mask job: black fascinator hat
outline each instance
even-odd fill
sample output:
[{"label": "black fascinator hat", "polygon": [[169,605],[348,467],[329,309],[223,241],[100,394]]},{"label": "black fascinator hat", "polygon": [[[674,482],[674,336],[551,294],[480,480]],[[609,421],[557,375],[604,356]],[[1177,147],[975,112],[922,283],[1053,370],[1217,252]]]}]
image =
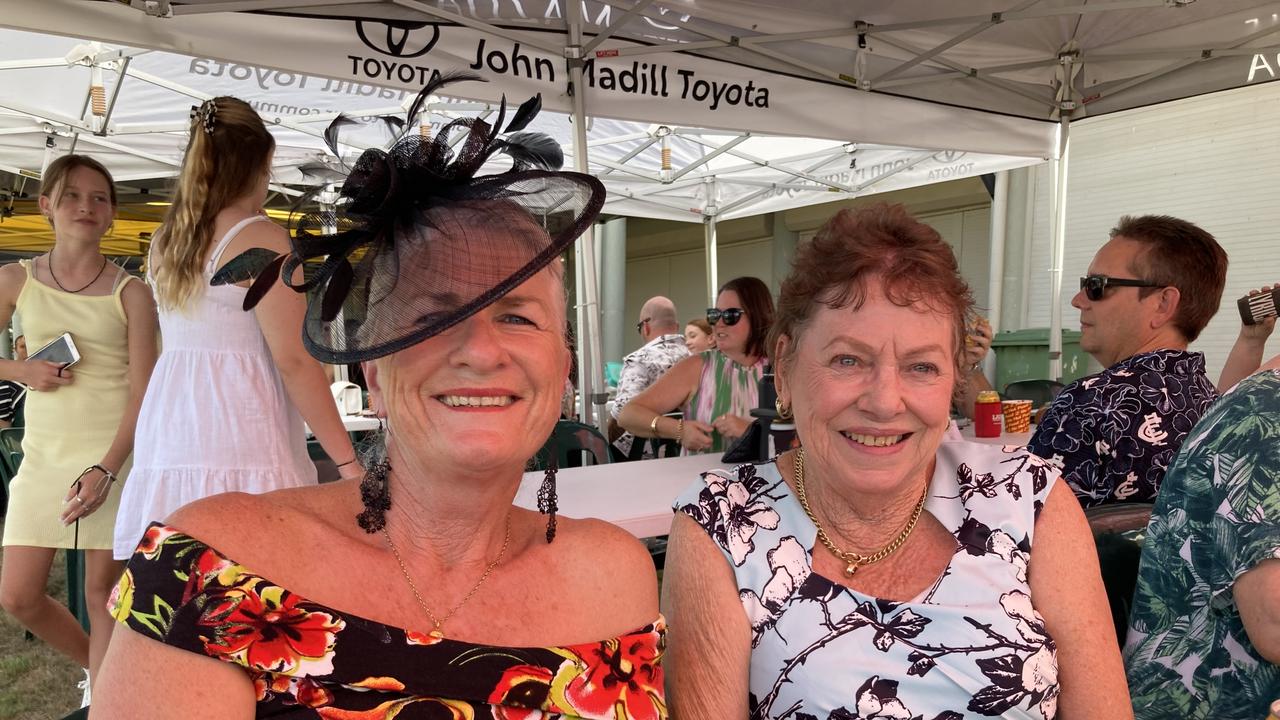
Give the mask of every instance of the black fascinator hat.
[{"label": "black fascinator hat", "polygon": [[[404,118],[382,118],[397,136],[390,150],[367,149],[349,170],[332,212],[311,212],[295,223],[290,252],[282,255],[263,248],[249,249],[226,264],[212,279],[214,286],[254,279],[243,305],[251,310],[276,280],[309,295],[302,341],[311,355],[326,363],[352,363],[385,356],[417,343],[452,326],[497,300],[558,258],[598,215],[605,199],[604,185],[588,174],[560,171],[564,157],[558,144],[547,135],[522,131],[542,107],[539,95],[520,105],[504,128],[505,99],[493,125],[479,118],[454,119],[430,139],[410,132],[428,97],[452,81],[481,79],[468,74],[450,74],[435,79],[421,90]],[[511,157],[511,169],[492,175],[475,175],[486,161],[500,153]],[[337,134],[354,121],[339,115],[324,133],[331,150],[338,156]],[[302,262],[324,259],[299,285],[289,281]],[[333,174],[324,166],[319,174]]]}]

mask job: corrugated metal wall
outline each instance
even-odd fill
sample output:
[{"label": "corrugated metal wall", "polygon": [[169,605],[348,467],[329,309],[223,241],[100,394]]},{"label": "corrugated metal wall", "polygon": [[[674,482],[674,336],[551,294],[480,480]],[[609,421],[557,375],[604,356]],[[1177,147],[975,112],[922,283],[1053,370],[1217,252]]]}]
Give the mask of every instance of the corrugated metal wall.
[{"label": "corrugated metal wall", "polygon": [[[1249,289],[1280,282],[1280,84],[1271,83],[1078,122],[1072,126],[1069,172],[1063,306],[1063,328],[1078,329],[1078,312],[1069,305],[1072,290],[1119,217],[1125,214],[1170,214],[1196,223],[1212,233],[1228,252],[1230,263],[1222,308],[1192,349],[1205,353],[1211,378],[1216,379],[1241,326],[1234,302]],[[1048,326],[1051,300],[1048,295],[1050,170],[1047,165],[1038,168],[1029,325]],[[1269,356],[1280,351],[1280,340],[1273,338],[1268,347]]]}]

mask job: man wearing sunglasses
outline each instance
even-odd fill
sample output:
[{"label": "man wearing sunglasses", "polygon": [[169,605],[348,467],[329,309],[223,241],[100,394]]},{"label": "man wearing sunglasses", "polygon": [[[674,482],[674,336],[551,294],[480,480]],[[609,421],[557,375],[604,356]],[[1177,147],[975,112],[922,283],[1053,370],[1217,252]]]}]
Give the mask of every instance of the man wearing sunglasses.
[{"label": "man wearing sunglasses", "polygon": [[1218,396],[1214,386],[1206,375],[1203,354],[1186,350],[1220,307],[1227,266],[1227,255],[1210,234],[1189,222],[1166,216],[1125,217],[1110,233],[1110,240],[1097,252],[1071,303],[1080,311],[1081,347],[1107,369],[1067,386],[1046,411],[1028,446],[1032,452],[1061,466],[1063,475],[1085,507],[1117,502],[1153,502],[1167,467],[1190,429]]},{"label": "man wearing sunglasses", "polygon": [[636,329],[642,340],[642,346],[624,358],[614,401],[610,406],[611,419],[610,426],[613,444],[624,457],[632,457],[633,436],[617,427],[616,420],[623,407],[634,397],[651,385],[674,365],[689,355],[674,304],[667,297],[657,296],[646,301],[641,310]]}]

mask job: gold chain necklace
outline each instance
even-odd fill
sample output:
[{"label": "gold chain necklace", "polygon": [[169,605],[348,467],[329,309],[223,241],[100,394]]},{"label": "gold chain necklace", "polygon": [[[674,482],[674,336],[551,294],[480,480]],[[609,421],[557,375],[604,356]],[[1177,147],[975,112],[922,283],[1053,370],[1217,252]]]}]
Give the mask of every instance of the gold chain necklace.
[{"label": "gold chain necklace", "polygon": [[921,514],[928,495],[928,488],[927,484],[910,517],[903,529],[890,543],[878,551],[869,555],[863,555],[856,552],[841,550],[832,541],[809,506],[804,485],[804,450],[801,448],[796,451],[794,468],[797,496],[803,509],[816,528],[819,541],[824,545],[829,552],[847,564],[845,571],[846,577],[853,577],[859,567],[880,561],[892,554],[903,545],[914,529]]},{"label": "gold chain necklace", "polygon": [[442,617],[437,618],[425,602],[421,595],[398,550],[387,530],[383,526],[382,533],[396,560],[402,573],[408,584],[416,601],[425,612],[432,622],[434,628],[428,633],[432,637],[441,640],[444,636],[442,627],[456,612],[472,598],[502,559],[508,547],[510,538],[510,513],[508,512],[506,519],[505,537],[500,551],[495,559],[488,564],[480,578],[472,587],[465,597]]}]

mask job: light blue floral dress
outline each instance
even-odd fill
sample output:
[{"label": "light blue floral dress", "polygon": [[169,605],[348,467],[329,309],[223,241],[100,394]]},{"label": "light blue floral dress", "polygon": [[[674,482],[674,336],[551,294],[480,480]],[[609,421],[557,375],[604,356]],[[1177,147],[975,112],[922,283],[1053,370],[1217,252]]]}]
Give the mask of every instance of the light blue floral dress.
[{"label": "light blue floral dress", "polygon": [[1020,448],[956,442],[942,444],[925,508],[956,536],[957,552],[935,583],[909,602],[886,601],[845,588],[810,570],[817,531],[773,462],[708,472],[676,501],[675,508],[697,521],[719,546],[735,574],[743,607],[753,628],[749,704],[752,718],[788,718],[794,720],[961,720],[986,717],[1041,720],[1055,717],[1059,691],[1056,647],[1032,601],[1027,575],[1036,517],[1059,474],[1044,461]]}]

